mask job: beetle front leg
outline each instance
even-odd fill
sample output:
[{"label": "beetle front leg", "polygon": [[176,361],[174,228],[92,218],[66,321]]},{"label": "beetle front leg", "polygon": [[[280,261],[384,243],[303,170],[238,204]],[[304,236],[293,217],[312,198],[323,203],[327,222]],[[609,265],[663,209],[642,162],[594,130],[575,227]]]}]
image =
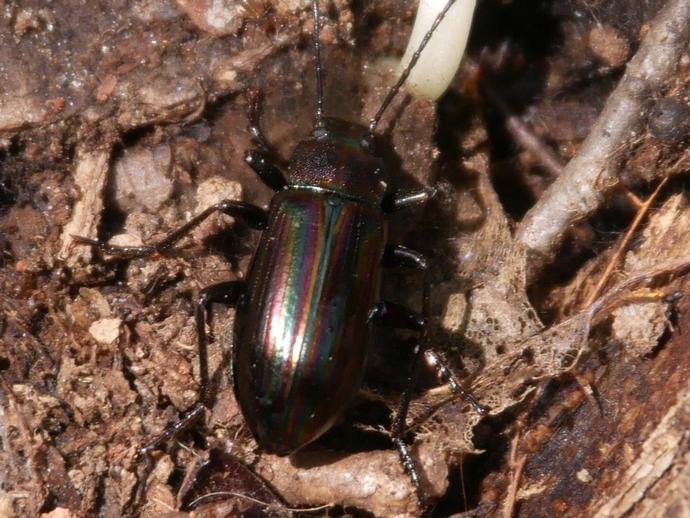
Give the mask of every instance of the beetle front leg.
[{"label": "beetle front leg", "polygon": [[77,243],[93,246],[101,251],[122,259],[131,259],[144,257],[167,251],[192,230],[200,224],[212,214],[216,212],[221,212],[244,221],[253,228],[261,230],[265,227],[267,219],[267,212],[258,206],[244,202],[229,200],[224,200],[209,207],[202,212],[155,244],[139,246],[121,246],[111,245],[103,241],[73,235],[72,239]]},{"label": "beetle front leg", "polygon": [[288,185],[284,174],[278,166],[274,164],[267,152],[259,150],[250,150],[245,153],[245,161],[254,171],[266,185],[275,191],[283,190]]},{"label": "beetle front leg", "polygon": [[201,290],[196,304],[195,319],[198,343],[199,370],[200,374],[199,401],[182,414],[180,419],[170,425],[157,437],[139,449],[138,455],[145,459],[146,465],[144,473],[140,479],[138,488],[135,497],[135,502],[141,502],[147,478],[153,466],[150,454],[165,442],[186,430],[201,416],[207,407],[210,395],[209,384],[207,344],[206,323],[211,304],[216,303],[232,307],[237,306],[240,302],[246,286],[243,281],[229,281],[212,285]]},{"label": "beetle front leg", "polygon": [[276,154],[271,146],[268,142],[261,128],[260,122],[261,106],[261,96],[257,90],[250,90],[248,94],[249,100],[249,106],[247,111],[247,115],[249,124],[248,128],[257,149],[247,151],[245,155],[245,161],[255,172],[266,185],[276,191],[283,190],[287,185],[286,176],[278,165],[276,165]]}]

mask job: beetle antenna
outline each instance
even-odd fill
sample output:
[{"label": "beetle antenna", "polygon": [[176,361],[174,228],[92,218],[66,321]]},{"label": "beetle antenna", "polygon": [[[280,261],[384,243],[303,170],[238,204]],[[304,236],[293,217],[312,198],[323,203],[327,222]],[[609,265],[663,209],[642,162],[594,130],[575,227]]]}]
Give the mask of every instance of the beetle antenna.
[{"label": "beetle antenna", "polygon": [[378,110],[370,122],[369,127],[369,132],[372,136],[383,114],[408,77],[414,67],[418,61],[421,54],[431,38],[436,29],[456,0],[448,0],[442,11],[438,14],[429,30],[425,34],[420,44],[407,65],[402,72],[396,83],[391,87]]},{"label": "beetle antenna", "polygon": [[314,29],[313,33],[315,61],[314,62],[316,76],[317,98],[315,129],[320,129],[324,127],[323,118],[323,112],[324,96],[323,91],[322,68],[320,48],[320,42],[319,38],[320,34],[320,12],[318,2],[318,0],[313,0],[312,2],[314,21]]}]

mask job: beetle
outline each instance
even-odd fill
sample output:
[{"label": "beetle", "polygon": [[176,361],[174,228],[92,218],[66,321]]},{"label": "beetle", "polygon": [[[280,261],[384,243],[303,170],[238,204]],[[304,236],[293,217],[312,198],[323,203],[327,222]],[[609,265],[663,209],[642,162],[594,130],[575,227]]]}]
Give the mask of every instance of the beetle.
[{"label": "beetle", "polygon": [[[206,408],[209,398],[205,321],[212,302],[235,306],[237,311],[232,360],[234,391],[243,415],[258,445],[265,451],[287,456],[320,437],[334,425],[360,386],[369,349],[369,330],[373,323],[414,330],[422,335],[415,349],[414,364],[390,435],[421,500],[422,490],[419,475],[403,437],[404,423],[421,357],[428,352],[424,339],[427,318],[402,306],[377,300],[381,266],[405,264],[426,272],[429,263],[423,255],[403,246],[386,244],[386,213],[425,202],[434,192],[428,188],[400,195],[390,190],[385,171],[385,165],[374,149],[374,134],[380,119],[412,70],[433,33],[455,0],[448,1],[367,127],[324,116],[324,100],[319,38],[320,20],[318,1],[313,0],[315,69],[317,88],[315,123],[311,136],[297,144],[290,160],[287,177],[272,161],[259,124],[256,96],[250,104],[250,129],[258,148],[248,152],[245,160],[266,184],[276,191],[267,210],[245,202],[225,200],[208,208],[156,244],[130,247],[114,246],[106,242],[75,236],[75,240],[120,258],[139,258],[166,251],[212,213],[221,212],[240,219],[263,233],[244,281],[222,282],[200,291],[195,317],[200,367],[200,401],[159,437],[140,450],[145,455],[188,426]],[[441,367],[440,372],[453,389],[482,412],[483,408],[453,380],[448,370]],[[428,314],[428,285],[425,281],[423,304]]]}]

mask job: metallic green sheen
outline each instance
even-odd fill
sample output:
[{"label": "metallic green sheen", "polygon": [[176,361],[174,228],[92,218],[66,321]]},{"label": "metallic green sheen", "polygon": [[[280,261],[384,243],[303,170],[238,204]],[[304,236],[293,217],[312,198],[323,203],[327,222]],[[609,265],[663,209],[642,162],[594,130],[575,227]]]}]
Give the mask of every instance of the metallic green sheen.
[{"label": "metallic green sheen", "polygon": [[331,427],[359,388],[367,356],[369,341],[368,316],[378,297],[380,263],[386,240],[385,222],[379,208],[338,195],[300,188],[293,188],[276,194],[271,204],[268,227],[264,232],[249,271],[246,297],[239,309],[237,333],[233,354],[235,392],[244,416],[259,445],[270,452],[286,455],[313,441]]}]

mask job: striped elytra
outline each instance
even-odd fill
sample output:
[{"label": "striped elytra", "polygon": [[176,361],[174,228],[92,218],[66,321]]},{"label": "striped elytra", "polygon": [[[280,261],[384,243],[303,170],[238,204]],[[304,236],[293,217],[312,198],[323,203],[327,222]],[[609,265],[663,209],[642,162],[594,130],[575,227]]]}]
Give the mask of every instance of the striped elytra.
[{"label": "striped elytra", "polygon": [[315,439],[331,427],[358,389],[366,361],[369,338],[367,317],[378,296],[379,266],[385,243],[385,225],[382,212],[378,209],[334,193],[315,192],[304,187],[280,192],[274,197],[269,213],[269,224],[262,237],[250,269],[244,302],[239,309],[233,362],[235,391],[244,416],[259,445],[268,451],[279,454],[289,454]]}]

